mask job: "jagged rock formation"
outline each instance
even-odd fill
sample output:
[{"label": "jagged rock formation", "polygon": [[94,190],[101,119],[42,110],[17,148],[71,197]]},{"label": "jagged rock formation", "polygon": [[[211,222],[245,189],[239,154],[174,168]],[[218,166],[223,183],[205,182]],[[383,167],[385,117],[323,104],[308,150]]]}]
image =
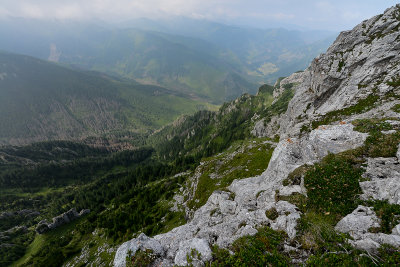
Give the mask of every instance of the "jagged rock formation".
[{"label": "jagged rock formation", "polygon": [[[279,134],[284,137],[293,136],[300,134],[302,127],[307,126],[312,122],[317,120],[329,112],[342,109],[354,105],[371,94],[382,97],[391,90],[398,93],[400,89],[392,83],[399,80],[400,66],[400,40],[399,35],[400,17],[400,6],[397,5],[385,11],[383,15],[378,15],[357,25],[353,30],[342,32],[326,52],[313,60],[310,67],[303,72],[294,74],[280,82],[280,87],[274,91],[274,95],[280,95],[285,88],[285,84],[292,83],[297,84],[295,94],[285,115],[279,118]],[[398,103],[398,100],[388,100],[387,107],[382,103],[366,116],[373,117],[400,117],[396,113],[391,111],[390,107]],[[274,136],[277,132],[260,130],[261,124],[257,124],[259,134],[256,136]]]},{"label": "jagged rock formation", "polygon": [[91,211],[88,209],[84,209],[82,210],[78,213],[75,208],[73,208],[68,211],[60,215],[53,218],[51,223],[48,223],[47,220],[43,220],[39,222],[35,230],[38,234],[42,234],[52,229],[58,228],[59,227],[72,221],[77,219],[82,216],[87,214]]},{"label": "jagged rock formation", "polygon": [[[316,58],[308,69],[284,79],[273,95],[278,96],[284,91],[287,84],[294,84],[295,95],[289,104],[287,112],[274,118],[267,125],[262,119],[255,124],[254,134],[258,136],[274,136],[278,128],[281,139],[274,151],[268,167],[260,176],[235,181],[224,191],[215,191],[205,205],[198,209],[188,223],[169,232],[149,239],[161,246],[165,252],[158,255],[157,265],[169,266],[187,263],[181,260],[182,250],[186,253],[191,250],[194,241],[209,245],[203,250],[208,251],[210,245],[216,244],[221,247],[226,248],[240,236],[257,234],[256,226],[268,225],[275,230],[284,230],[290,239],[296,237],[296,225],[301,213],[296,206],[286,201],[281,201],[276,196],[288,196],[294,193],[307,194],[302,180],[299,184],[284,186],[283,182],[292,171],[305,164],[314,164],[330,153],[337,153],[363,146],[368,134],[354,131],[354,127],[350,122],[356,118],[366,118],[371,117],[382,118],[387,117],[400,118],[400,114],[391,110],[394,105],[400,103],[398,99],[390,97],[389,92],[399,95],[398,83],[400,70],[400,39],[399,35],[400,15],[400,4],[385,11],[383,15],[376,16],[360,24],[350,31],[341,33],[335,42],[326,53]],[[361,206],[337,224],[336,229],[341,232],[348,233],[354,238],[353,245],[360,249],[374,250],[384,243],[400,246],[400,238],[397,234],[400,226],[396,226],[391,235],[380,233],[368,233],[369,228],[379,226],[380,222],[372,209]],[[364,198],[385,199],[397,204],[399,200],[398,180],[399,166],[396,158],[369,159],[366,175],[372,180],[361,183]],[[317,121],[333,111],[354,106],[372,95],[372,104],[344,114],[328,120],[328,124],[313,128],[312,122]],[[114,260],[114,266],[124,266],[130,245],[140,239],[133,239],[120,246]],[[266,211],[274,208],[278,216],[274,218],[267,218]],[[376,167],[386,169],[380,172]],[[276,123],[279,127],[270,127]]]}]

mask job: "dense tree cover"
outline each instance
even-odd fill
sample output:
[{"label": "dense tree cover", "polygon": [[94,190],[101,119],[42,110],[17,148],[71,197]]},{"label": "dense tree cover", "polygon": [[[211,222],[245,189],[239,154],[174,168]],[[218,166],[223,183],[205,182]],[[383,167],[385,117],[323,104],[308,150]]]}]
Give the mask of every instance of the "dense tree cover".
[{"label": "dense tree cover", "polygon": [[191,114],[199,110],[215,106],[204,100],[194,99],[191,95],[175,92],[159,86],[149,85],[143,85],[131,80],[95,72],[91,72],[74,69],[26,56],[0,52],[0,72],[5,76],[0,79],[0,128],[0,145],[20,143],[25,144],[36,141],[45,140],[79,140],[88,136],[120,136],[121,132],[130,135],[137,133],[147,133],[175,120],[179,116],[183,114]]},{"label": "dense tree cover", "polygon": [[222,151],[230,146],[234,141],[243,140],[249,137],[251,129],[253,116],[258,116],[258,120],[264,118],[267,122],[274,116],[285,112],[288,106],[289,101],[293,96],[292,85],[288,84],[286,89],[282,95],[276,102],[272,104],[273,99],[272,94],[274,87],[267,85],[262,86],[256,96],[251,96],[246,94],[232,102],[226,103],[220,108],[218,112],[202,111],[198,112],[192,116],[185,117],[179,122],[171,126],[165,128],[160,132],[150,137],[148,141],[149,145],[154,145],[160,156],[164,158],[172,159],[179,155],[192,155],[197,158],[205,156],[209,156]]},{"label": "dense tree cover", "polygon": [[[12,217],[2,222],[1,229],[5,230],[14,225],[23,224],[27,226],[34,226],[42,218],[51,218],[73,207],[79,209],[90,209],[91,213],[80,221],[76,232],[63,232],[63,239],[48,237],[38,252],[33,254],[27,263],[37,266],[51,266],[60,264],[68,257],[80,251],[80,245],[85,236],[96,228],[104,229],[106,236],[117,242],[122,242],[132,237],[132,233],[142,231],[150,235],[169,229],[176,223],[184,222],[183,214],[170,212],[168,205],[164,205],[162,201],[171,199],[175,190],[184,182],[185,176],[174,177],[173,175],[196,166],[196,160],[192,157],[180,157],[170,162],[161,162],[155,158],[151,158],[154,150],[146,147],[132,151],[125,151],[97,158],[86,158],[66,163],[55,163],[24,169],[15,176],[17,180],[23,182],[23,191],[28,192],[30,186],[44,186],[52,188],[58,187],[62,190],[43,194],[29,194],[25,197],[16,195],[6,196],[1,196],[1,210],[18,210],[27,208],[37,210],[43,213],[37,218]],[[13,261],[24,255],[27,246],[32,240],[32,235],[22,235],[18,238],[12,239],[12,246],[1,246],[0,251],[0,264]],[[20,186],[14,181],[7,181],[5,189],[12,189],[15,185]],[[3,175],[3,180],[10,177]]]},{"label": "dense tree cover", "polygon": [[25,146],[10,146],[0,147],[0,151],[5,157],[3,161],[7,160],[8,157],[10,161],[16,158],[13,157],[18,157],[23,159],[30,160],[33,162],[48,161],[70,160],[75,159],[86,157],[100,157],[98,156],[109,154],[109,152],[104,148],[96,148],[80,143],[69,141],[48,141],[42,142],[35,143]]},{"label": "dense tree cover", "polygon": [[65,186],[72,183],[85,183],[93,179],[96,174],[102,171],[106,171],[113,167],[118,165],[125,166],[140,162],[147,158],[152,154],[153,150],[152,148],[144,148],[136,150],[119,152],[107,157],[87,157],[75,160],[71,162],[61,163],[53,162],[41,164],[35,167],[29,166],[27,167],[19,166],[15,168],[10,168],[1,172],[0,173],[0,188],[19,188],[25,191],[34,191],[38,188],[49,187],[56,187]]},{"label": "dense tree cover", "polygon": [[[35,159],[36,163],[26,165],[26,161],[22,162],[15,161],[8,162],[0,172],[0,187],[3,193],[0,197],[0,210],[19,210],[27,208],[40,211],[41,215],[32,219],[18,218],[3,227],[5,229],[13,224],[23,224],[27,226],[35,226],[39,220],[53,217],[72,208],[81,209],[90,209],[91,213],[75,223],[74,230],[55,230],[35,238],[34,246],[41,249],[30,251],[30,256],[24,263],[42,266],[58,265],[66,259],[80,251],[82,244],[95,229],[101,229],[110,242],[120,243],[131,238],[133,233],[143,232],[149,235],[157,234],[185,222],[184,213],[170,212],[168,204],[177,189],[185,182],[186,176],[177,174],[195,168],[202,157],[213,155],[229,147],[234,141],[246,139],[249,135],[251,119],[256,113],[269,107],[272,101],[272,87],[264,86],[257,96],[245,95],[233,102],[225,104],[218,112],[201,111],[187,118],[175,129],[168,128],[150,138],[148,143],[156,148],[146,147],[114,153],[93,150],[87,146],[66,142],[41,143],[26,147],[8,149],[7,154],[15,158]],[[23,254],[31,239],[23,239],[14,241],[13,261]],[[267,116],[282,112],[288,97],[283,101],[279,101]],[[11,252],[10,248],[1,247],[1,253]],[[58,155],[52,160],[52,154]],[[62,232],[63,239],[59,238]]]}]

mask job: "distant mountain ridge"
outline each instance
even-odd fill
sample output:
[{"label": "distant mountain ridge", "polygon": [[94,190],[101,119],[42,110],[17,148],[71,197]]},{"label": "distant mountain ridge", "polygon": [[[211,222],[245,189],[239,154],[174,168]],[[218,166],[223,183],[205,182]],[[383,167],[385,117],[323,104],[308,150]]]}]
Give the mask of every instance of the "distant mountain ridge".
[{"label": "distant mountain ridge", "polygon": [[121,136],[153,130],[173,120],[182,114],[191,113],[199,109],[208,108],[204,103],[193,99],[186,95],[175,93],[164,88],[150,85],[142,85],[132,81],[117,78],[94,72],[85,72],[63,67],[57,64],[26,56],[0,52],[0,117],[0,144],[24,144],[36,141],[53,140],[75,140],[91,136],[114,135]]},{"label": "distant mountain ridge", "polygon": [[[280,29],[262,30],[229,26],[212,22],[192,20],[174,21],[149,22],[128,24],[124,27],[120,26],[100,25],[86,23],[54,21],[50,22],[34,20],[13,19],[0,24],[0,34],[8,37],[0,42],[0,49],[56,61],[91,70],[95,70],[130,78],[143,83],[162,86],[174,91],[183,92],[216,103],[234,99],[244,93],[255,93],[259,85],[266,82],[273,83],[279,76],[285,76],[307,67],[312,58],[325,50],[331,41],[316,37],[311,33],[305,33]],[[19,41],[22,35],[25,42]]]}]

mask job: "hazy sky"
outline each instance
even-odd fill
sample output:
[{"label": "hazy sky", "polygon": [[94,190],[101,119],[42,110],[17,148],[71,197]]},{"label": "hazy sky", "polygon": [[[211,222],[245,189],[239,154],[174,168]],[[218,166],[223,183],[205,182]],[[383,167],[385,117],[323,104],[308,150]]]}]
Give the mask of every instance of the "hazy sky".
[{"label": "hazy sky", "polygon": [[382,12],[387,8],[399,2],[398,0],[270,0],[0,0],[0,17],[10,16],[40,18],[75,19],[89,19],[94,18],[108,21],[127,20],[131,18],[145,17],[154,18],[169,16],[185,16],[195,18],[201,18],[233,24],[246,24],[263,28],[292,25],[307,28],[333,30],[337,31],[349,29],[365,19]]}]

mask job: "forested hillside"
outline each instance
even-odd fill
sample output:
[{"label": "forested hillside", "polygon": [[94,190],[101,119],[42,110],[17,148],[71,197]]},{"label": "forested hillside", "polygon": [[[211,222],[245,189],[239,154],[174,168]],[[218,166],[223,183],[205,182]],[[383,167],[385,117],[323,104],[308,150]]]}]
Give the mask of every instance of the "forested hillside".
[{"label": "forested hillside", "polygon": [[[170,211],[172,196],[186,181],[204,156],[212,156],[239,141],[249,137],[251,125],[248,120],[257,112],[283,104],[280,112],[284,112],[289,99],[280,104],[271,105],[273,87],[266,85],[261,87],[257,96],[245,95],[241,99],[225,104],[218,112],[202,111],[181,120],[185,122],[169,126],[149,139],[148,144],[152,144],[155,148],[145,147],[136,150],[113,153],[105,149],[72,142],[43,142],[21,147],[5,147],[0,150],[0,165],[1,211],[15,211],[28,210],[32,213],[1,213],[1,231],[5,231],[16,225],[23,225],[27,227],[2,233],[13,246],[1,248],[2,264],[10,263],[27,253],[18,263],[25,265],[58,265],[75,255],[89,244],[89,253],[92,261],[111,263],[112,257],[104,249],[103,245],[110,249],[117,244],[130,238],[131,234],[140,231],[152,235],[167,231],[176,226],[185,222],[186,214],[182,211]],[[42,235],[34,234],[35,225],[42,219],[53,217],[72,208],[91,210],[90,214],[73,224]],[[102,246],[101,257],[94,256],[94,251]],[[229,136],[223,135],[215,139],[215,133],[232,132]],[[101,229],[93,240],[90,233],[96,229]],[[191,138],[186,138],[188,132],[192,132]],[[78,231],[71,232],[72,226]],[[64,240],[57,239],[62,235]]]},{"label": "forested hillside", "polygon": [[[216,104],[234,99],[244,93],[255,93],[259,85],[267,82],[271,84],[280,76],[286,76],[296,71],[305,69],[313,57],[324,51],[333,39],[328,33],[319,33],[270,29],[264,30],[242,27],[237,27],[200,20],[182,19],[172,19],[164,21],[128,22],[121,25],[109,25],[102,23],[55,21],[51,23],[39,20],[15,18],[1,21],[0,34],[8,37],[0,42],[0,49],[73,65],[84,69],[95,70],[127,77],[146,84],[158,85],[174,91],[187,93]],[[20,36],[24,36],[24,42],[19,41]]]},{"label": "forested hillside", "polygon": [[130,80],[108,76],[104,74],[93,72],[80,71],[30,57],[1,52],[0,79],[0,144],[25,144],[36,141],[53,140],[77,140],[91,136],[104,136],[120,138],[132,136],[136,133],[144,133],[158,128],[167,123],[172,121],[182,114],[189,114],[201,109],[207,108],[212,106],[197,100],[193,100],[190,96],[174,92],[158,86],[142,85]]}]

